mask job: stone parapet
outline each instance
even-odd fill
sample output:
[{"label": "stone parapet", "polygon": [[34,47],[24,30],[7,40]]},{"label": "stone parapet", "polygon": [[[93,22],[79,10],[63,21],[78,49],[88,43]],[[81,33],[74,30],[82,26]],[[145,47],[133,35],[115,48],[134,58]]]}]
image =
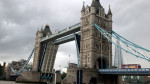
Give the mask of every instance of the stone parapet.
[{"label": "stone parapet", "polygon": [[80,70],[81,72],[81,69],[83,73],[82,74],[82,83],[87,84],[91,83],[91,80],[96,79],[97,81],[98,75],[98,70],[94,69],[86,68],[76,68],[74,69],[69,69],[67,70],[67,74],[66,78],[62,81],[62,84],[72,84],[77,82],[77,71]]},{"label": "stone parapet", "polygon": [[22,76],[17,77],[16,82],[40,82],[40,72],[27,71],[23,71],[22,74]]}]

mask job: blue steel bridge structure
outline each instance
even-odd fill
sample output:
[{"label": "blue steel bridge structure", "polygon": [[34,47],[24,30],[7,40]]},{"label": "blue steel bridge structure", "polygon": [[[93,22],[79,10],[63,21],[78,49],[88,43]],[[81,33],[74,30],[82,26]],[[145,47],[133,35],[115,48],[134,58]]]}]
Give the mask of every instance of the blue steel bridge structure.
[{"label": "blue steel bridge structure", "polygon": [[[144,59],[146,61],[150,61],[150,50],[144,48],[128,40],[120,35],[114,31],[112,29],[112,34],[109,33],[104,29],[100,27],[95,23],[94,24],[94,25],[97,30],[102,35],[110,42],[114,45],[116,46],[123,51],[127,53],[131,54],[131,56],[134,56],[138,58]],[[80,50],[80,29],[81,25],[82,24],[78,23],[65,29],[61,31],[60,32],[59,30],[57,34],[53,34],[49,36],[42,38],[41,42],[46,42],[53,39],[52,44],[57,44],[57,45],[65,43],[71,41],[75,40],[77,53],[78,67],[80,67],[80,62],[79,64],[80,58],[80,54],[79,56]],[[133,69],[113,69],[109,67],[105,68],[107,69],[99,69],[99,74],[112,75],[145,75],[150,75],[150,68]],[[26,62],[22,68],[18,71],[14,71],[14,70],[11,66],[11,71],[12,71],[16,74],[10,74],[10,76],[19,75],[17,76],[21,75],[21,72],[25,70],[24,69],[30,60],[33,54],[34,50],[35,49],[33,49]],[[51,73],[46,75],[41,75],[41,78],[44,79],[51,79],[52,77]],[[45,53],[43,53],[43,54],[40,64],[41,62],[39,69],[41,69],[42,64]],[[114,41],[119,41],[121,45],[119,45]],[[46,51],[47,47],[45,46],[44,52]]]}]

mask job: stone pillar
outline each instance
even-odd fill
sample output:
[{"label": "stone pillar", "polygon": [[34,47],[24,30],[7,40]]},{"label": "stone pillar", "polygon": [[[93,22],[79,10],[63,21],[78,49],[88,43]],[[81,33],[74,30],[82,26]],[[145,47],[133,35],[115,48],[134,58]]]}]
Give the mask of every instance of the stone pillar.
[{"label": "stone pillar", "polygon": [[40,61],[41,55],[40,54],[41,48],[42,46],[40,42],[43,36],[42,31],[41,29],[41,31],[37,31],[35,41],[35,45],[34,50],[35,48],[34,54],[33,65],[33,69],[31,70],[35,71],[38,71]]},{"label": "stone pillar", "polygon": [[55,78],[56,82],[55,80],[56,84],[61,84],[62,81],[61,76],[61,72],[60,71],[56,71],[55,76],[56,80]]}]

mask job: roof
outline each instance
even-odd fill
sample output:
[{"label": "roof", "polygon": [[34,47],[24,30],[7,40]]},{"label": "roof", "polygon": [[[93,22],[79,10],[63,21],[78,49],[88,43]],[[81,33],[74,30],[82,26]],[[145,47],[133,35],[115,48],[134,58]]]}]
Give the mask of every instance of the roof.
[{"label": "roof", "polygon": [[95,7],[97,12],[98,9],[99,11],[99,7],[102,7],[99,0],[93,0],[91,6],[91,7]]},{"label": "roof", "polygon": [[43,36],[46,37],[49,33],[51,36],[52,33],[48,24],[47,24],[44,29],[43,32]]}]

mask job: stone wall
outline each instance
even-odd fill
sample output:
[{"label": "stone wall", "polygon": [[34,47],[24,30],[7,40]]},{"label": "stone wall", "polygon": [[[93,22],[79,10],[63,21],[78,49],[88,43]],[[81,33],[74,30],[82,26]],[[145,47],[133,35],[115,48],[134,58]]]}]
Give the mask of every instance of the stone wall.
[{"label": "stone wall", "polygon": [[23,71],[22,74],[22,76],[17,77],[16,81],[19,82],[40,82],[40,72],[30,71]]},{"label": "stone wall", "polygon": [[35,48],[34,52],[33,65],[33,69],[31,70],[36,71],[38,71],[40,61],[41,55],[40,56],[41,51],[40,53],[41,49],[41,43],[40,42],[43,36],[42,31],[37,31],[35,41],[35,45],[34,50]]},{"label": "stone wall", "polygon": [[[92,78],[98,78],[98,71],[95,69],[83,68],[77,69],[78,68],[74,69],[69,69],[67,70],[67,74],[66,78],[62,81],[62,84],[73,84],[77,82],[77,72],[78,70],[82,70],[83,71],[82,78],[82,83],[87,84],[89,84],[90,83]],[[97,82],[98,82],[98,81],[97,80]]]}]

